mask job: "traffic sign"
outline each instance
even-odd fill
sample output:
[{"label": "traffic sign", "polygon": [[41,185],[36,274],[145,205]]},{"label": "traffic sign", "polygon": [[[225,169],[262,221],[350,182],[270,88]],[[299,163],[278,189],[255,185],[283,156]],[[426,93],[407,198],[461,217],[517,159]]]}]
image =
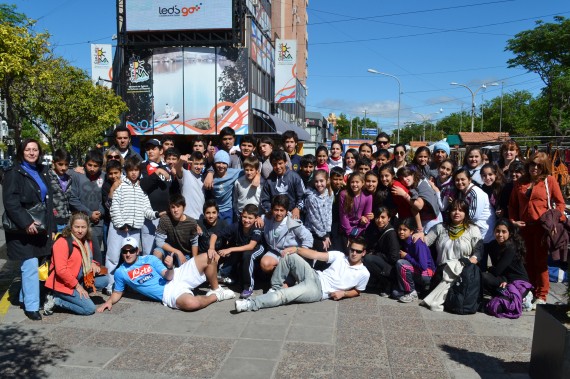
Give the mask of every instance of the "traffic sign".
[{"label": "traffic sign", "polygon": [[363,128],[361,132],[361,135],[371,136],[375,136],[377,133],[377,129],[373,128]]}]

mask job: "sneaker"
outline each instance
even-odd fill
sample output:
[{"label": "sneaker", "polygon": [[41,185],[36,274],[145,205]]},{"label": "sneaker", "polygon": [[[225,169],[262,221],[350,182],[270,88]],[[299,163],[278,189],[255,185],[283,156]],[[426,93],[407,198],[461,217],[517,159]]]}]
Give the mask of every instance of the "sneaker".
[{"label": "sneaker", "polygon": [[251,309],[251,301],[248,299],[244,299],[242,300],[236,300],[235,303],[235,308],[236,312],[240,313],[241,312],[250,311]]},{"label": "sneaker", "polygon": [[405,303],[409,303],[414,301],[418,299],[418,296],[416,291],[415,290],[411,292],[406,294],[405,294],[398,299],[400,302]]},{"label": "sneaker", "polygon": [[247,290],[243,290],[240,295],[240,298],[245,299],[249,298],[251,295],[252,297],[253,291]]},{"label": "sneaker", "polygon": [[536,299],[532,305],[532,310],[536,310],[537,306],[538,305],[542,305],[546,304],[546,301],[542,299],[538,298],[539,299]]},{"label": "sneaker", "polygon": [[216,295],[217,299],[218,302],[230,299],[235,298],[235,293],[231,290],[220,286],[215,290],[211,290],[207,292],[206,296],[209,296],[213,294]]},{"label": "sneaker", "polygon": [[222,276],[218,274],[218,282],[221,283],[225,284],[230,285],[234,284],[234,280],[232,278],[224,276]]},{"label": "sneaker", "polygon": [[523,311],[529,311],[533,310],[533,296],[532,292],[529,291],[526,297],[523,299],[522,306]]},{"label": "sneaker", "polygon": [[390,296],[390,294],[384,291],[381,291],[379,294],[379,296],[385,298],[389,298]]},{"label": "sneaker", "polygon": [[53,295],[52,294],[48,294],[44,303],[43,312],[45,316],[49,316],[53,314],[54,313],[55,303],[55,299]]},{"label": "sneaker", "polygon": [[391,297],[395,299],[398,299],[404,295],[405,295],[405,292],[395,289],[391,292]]},{"label": "sneaker", "polygon": [[101,290],[102,294],[106,295],[107,296],[111,296],[112,292],[112,289],[110,288],[106,288],[106,287]]}]

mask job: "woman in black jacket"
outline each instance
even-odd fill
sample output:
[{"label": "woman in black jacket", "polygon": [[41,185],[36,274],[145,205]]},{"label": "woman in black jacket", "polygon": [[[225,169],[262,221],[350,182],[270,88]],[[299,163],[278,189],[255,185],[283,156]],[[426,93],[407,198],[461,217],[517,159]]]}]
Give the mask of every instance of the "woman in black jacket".
[{"label": "woman in black jacket", "polygon": [[[17,149],[17,156],[14,166],[6,172],[3,184],[3,200],[6,216],[16,225],[17,230],[5,230],[8,258],[21,261],[22,285],[20,296],[20,302],[24,307],[25,315],[32,320],[42,320],[39,312],[40,302],[40,288],[38,274],[38,259],[51,254],[51,239],[54,225],[53,218],[53,206],[48,174],[48,167],[41,165],[42,150],[37,140],[31,139],[25,139]],[[45,204],[46,212],[44,217],[45,225],[41,225],[33,219],[27,210],[41,203]]]},{"label": "woman in black jacket", "polygon": [[365,237],[367,244],[367,253],[363,259],[363,263],[370,273],[369,287],[379,290],[381,296],[388,296],[391,290],[391,286],[395,283],[396,278],[394,270],[395,264],[400,257],[400,244],[396,232],[390,222],[390,212],[388,208],[382,206],[374,209],[374,223],[366,230]]}]

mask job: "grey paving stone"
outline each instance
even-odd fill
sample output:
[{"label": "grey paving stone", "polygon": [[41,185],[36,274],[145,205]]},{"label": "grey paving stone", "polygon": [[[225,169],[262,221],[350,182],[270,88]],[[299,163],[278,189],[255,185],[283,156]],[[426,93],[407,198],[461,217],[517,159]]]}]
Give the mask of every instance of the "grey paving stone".
[{"label": "grey paving stone", "polygon": [[[256,312],[243,312],[252,316],[248,319],[253,323],[260,324],[281,325],[284,326],[290,325],[293,319],[296,312],[296,308],[294,309],[288,309],[286,313],[282,313],[273,311],[273,309],[268,310],[271,312],[266,312],[266,309]],[[242,318],[242,313],[238,316],[240,321]]]},{"label": "grey paving stone", "polygon": [[463,350],[469,352],[486,352],[487,350],[485,343],[486,337],[481,336],[463,335],[438,335],[434,334],[433,337],[435,344],[442,350],[446,351],[446,349],[458,349]]},{"label": "grey paving stone", "polygon": [[381,339],[374,340],[370,339],[358,339],[343,337],[337,337],[335,348],[335,356],[336,362],[346,366],[360,366],[364,364],[377,366],[388,367],[388,358],[385,341]]},{"label": "grey paving stone", "polygon": [[382,317],[410,318],[420,318],[420,307],[416,303],[410,304],[404,304],[398,303],[394,301],[394,305],[379,305],[379,311],[378,315]]},{"label": "grey paving stone", "polygon": [[52,342],[62,347],[70,347],[81,344],[84,340],[88,340],[95,332],[94,330],[73,328],[56,327],[45,336]]},{"label": "grey paving stone", "polygon": [[[363,362],[362,361],[363,365],[355,366],[346,366],[340,363],[335,364],[332,378],[345,379],[355,379],[370,378],[387,379],[392,378],[390,370],[385,367],[374,366],[372,365],[368,365]],[[346,360],[350,360],[349,356]]]},{"label": "grey paving stone", "polygon": [[196,330],[201,324],[196,321],[192,321],[172,320],[167,317],[157,321],[150,321],[147,329],[163,334],[171,334],[181,336],[190,336],[194,334]]},{"label": "grey paving stone", "polygon": [[245,328],[247,324],[245,322],[221,323],[206,321],[197,325],[193,332],[194,335],[199,336],[210,337],[233,338],[238,338]]},{"label": "grey paving stone", "polygon": [[26,324],[51,324],[53,325],[58,324],[65,320],[71,316],[73,316],[72,314],[63,312],[58,310],[56,310],[56,311],[53,315],[49,316],[43,316],[42,314],[42,320],[38,321],[33,321],[26,318],[24,319],[23,323]]},{"label": "grey paving stone", "polygon": [[394,347],[388,344],[388,356],[391,367],[397,367],[399,371],[410,370],[410,369],[417,370],[430,370],[441,373],[446,372],[446,368],[440,359],[438,354],[433,351],[410,348],[402,348]]},{"label": "grey paving stone", "polygon": [[97,331],[90,335],[89,338],[85,338],[81,343],[82,346],[98,347],[103,348],[111,348],[124,349],[128,348],[131,344],[140,338],[144,338],[145,334],[139,333],[120,332],[114,331],[115,332],[103,331]]},{"label": "grey paving stone", "polygon": [[462,334],[474,334],[473,328],[470,322],[466,320],[453,320],[449,320],[433,321],[426,321],[427,327],[431,333],[438,334],[451,334],[455,335]]},{"label": "grey paving stone", "polygon": [[531,344],[532,340],[530,338],[516,337],[506,337],[488,336],[483,339],[488,352],[495,352],[504,353],[508,352],[523,353],[530,352],[531,348]]},{"label": "grey paving stone", "polygon": [[378,305],[376,300],[367,300],[360,297],[355,297],[357,298],[344,299],[338,302],[338,312],[346,314],[374,315],[378,315]]},{"label": "grey paving stone", "polygon": [[444,370],[443,371],[423,368],[419,369],[413,368],[399,368],[393,371],[393,379],[412,379],[416,378],[421,379],[441,379],[450,378],[449,373]]},{"label": "grey paving stone", "polygon": [[334,328],[330,327],[306,326],[297,325],[291,328],[290,328],[286,338],[286,340],[291,341],[296,341],[311,342],[331,344],[333,343]]},{"label": "grey paving stone", "polygon": [[120,349],[103,348],[82,346],[76,346],[71,349],[71,353],[69,355],[61,365],[80,367],[86,367],[101,368],[104,366],[120,352]]},{"label": "grey paving stone", "polygon": [[245,378],[250,379],[266,379],[271,377],[277,362],[272,360],[255,359],[247,358],[229,358],[223,365],[218,375],[219,378],[230,379],[234,378],[239,379]]},{"label": "grey paving stone", "polygon": [[337,310],[338,304],[341,302],[337,302],[330,300],[323,300],[318,302],[312,303],[300,304],[299,306],[303,309],[307,311],[320,312],[336,312]]},{"label": "grey paving stone", "polygon": [[234,341],[230,339],[202,338],[203,337],[190,337],[187,341],[176,348],[164,365],[163,369],[165,373],[187,377],[208,378],[214,377],[221,367],[228,354],[233,347]]},{"label": "grey paving stone", "polygon": [[532,338],[534,326],[534,312],[525,312],[521,318],[514,320],[504,319],[500,319],[488,316],[488,320],[469,320],[475,333],[478,335],[493,336],[519,336]]},{"label": "grey paving stone", "polygon": [[480,379],[481,377],[474,369],[466,367],[467,368],[464,368],[453,370],[449,372],[452,379]]},{"label": "grey paving stone", "polygon": [[406,348],[407,347],[411,347],[421,349],[431,349],[433,350],[435,346],[430,334],[428,333],[418,333],[396,332],[390,332],[386,331],[384,334],[387,342],[390,346]]},{"label": "grey paving stone", "polygon": [[148,349],[151,345],[153,350],[168,351],[174,350],[173,347],[177,348],[183,343],[187,342],[188,338],[183,336],[177,336],[165,334],[152,333],[144,328],[139,331],[147,331],[140,337],[133,341],[129,347],[129,349]]},{"label": "grey paving stone", "polygon": [[334,357],[334,347],[329,345],[321,344],[316,344],[300,342],[286,342],[283,347],[283,355],[281,361],[289,362],[306,360],[310,362],[315,362],[330,363]]},{"label": "grey paving stone", "polygon": [[340,331],[346,330],[352,332],[361,332],[364,334],[382,334],[382,317],[369,315],[371,316],[362,317],[358,315],[352,314],[339,314],[337,317],[337,330]]},{"label": "grey paving stone", "polygon": [[428,330],[426,325],[423,319],[419,318],[410,318],[402,320],[395,318],[385,318],[382,322],[383,328],[385,332],[427,332]]},{"label": "grey paving stone", "polygon": [[253,321],[247,324],[245,328],[242,332],[239,338],[265,339],[270,340],[283,340],[289,328],[290,327],[287,325],[258,324]]},{"label": "grey paving stone", "polygon": [[295,314],[292,321],[292,325],[311,326],[328,326],[333,327],[335,323],[336,319],[336,314],[329,312],[313,312],[306,310],[300,307]]},{"label": "grey paving stone", "polygon": [[281,348],[283,344],[281,341],[262,340],[252,339],[240,339],[236,341],[231,352],[230,357],[235,358],[251,358],[275,360],[279,358],[281,352]]},{"label": "grey paving stone", "polygon": [[[173,354],[173,349],[176,345],[174,344],[168,349],[156,346],[152,338],[147,340],[146,348],[131,348],[124,350],[109,363],[105,368],[107,369],[134,372],[138,371],[152,373],[162,373],[162,366]],[[152,353],[148,351],[152,349]]]}]

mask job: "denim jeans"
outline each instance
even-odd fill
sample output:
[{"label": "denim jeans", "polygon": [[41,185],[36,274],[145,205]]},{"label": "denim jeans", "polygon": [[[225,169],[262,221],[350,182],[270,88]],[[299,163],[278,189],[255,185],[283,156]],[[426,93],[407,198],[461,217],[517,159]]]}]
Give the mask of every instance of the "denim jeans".
[{"label": "denim jeans", "polygon": [[[78,315],[90,315],[95,313],[96,307],[90,297],[85,298],[81,298],[78,291],[74,288],[72,295],[64,294],[60,292],[54,291],[55,305]],[[107,285],[108,281],[107,276],[99,276],[95,278],[95,286],[97,289],[101,289]]]},{"label": "denim jeans", "polygon": [[38,311],[40,306],[40,289],[38,273],[38,258],[34,257],[22,261],[21,266],[21,281],[22,287],[19,296],[19,301],[24,304],[24,309],[29,312]]},{"label": "denim jeans", "polygon": [[145,219],[143,226],[141,230],[141,236],[142,244],[141,255],[148,255],[152,254],[153,249],[155,246],[155,239],[156,229],[158,225],[159,219],[151,220]]},{"label": "denim jeans", "polygon": [[[252,310],[256,311],[263,308],[275,307],[281,305],[290,303],[294,301],[306,303],[317,302],[322,299],[322,288],[319,276],[317,273],[303,258],[296,254],[289,254],[280,260],[271,278],[271,284],[273,291],[268,292],[252,299],[253,303]],[[291,287],[283,288],[283,283],[290,273],[299,283]]]},{"label": "denim jeans", "polygon": [[108,283],[107,287],[110,291],[114,282],[114,278],[113,275],[119,263],[120,257],[120,252],[123,239],[127,237],[131,237],[135,238],[140,246],[141,232],[139,229],[132,229],[127,232],[116,228],[112,224],[109,226],[107,242],[108,242],[105,261],[105,265],[108,270]]}]

